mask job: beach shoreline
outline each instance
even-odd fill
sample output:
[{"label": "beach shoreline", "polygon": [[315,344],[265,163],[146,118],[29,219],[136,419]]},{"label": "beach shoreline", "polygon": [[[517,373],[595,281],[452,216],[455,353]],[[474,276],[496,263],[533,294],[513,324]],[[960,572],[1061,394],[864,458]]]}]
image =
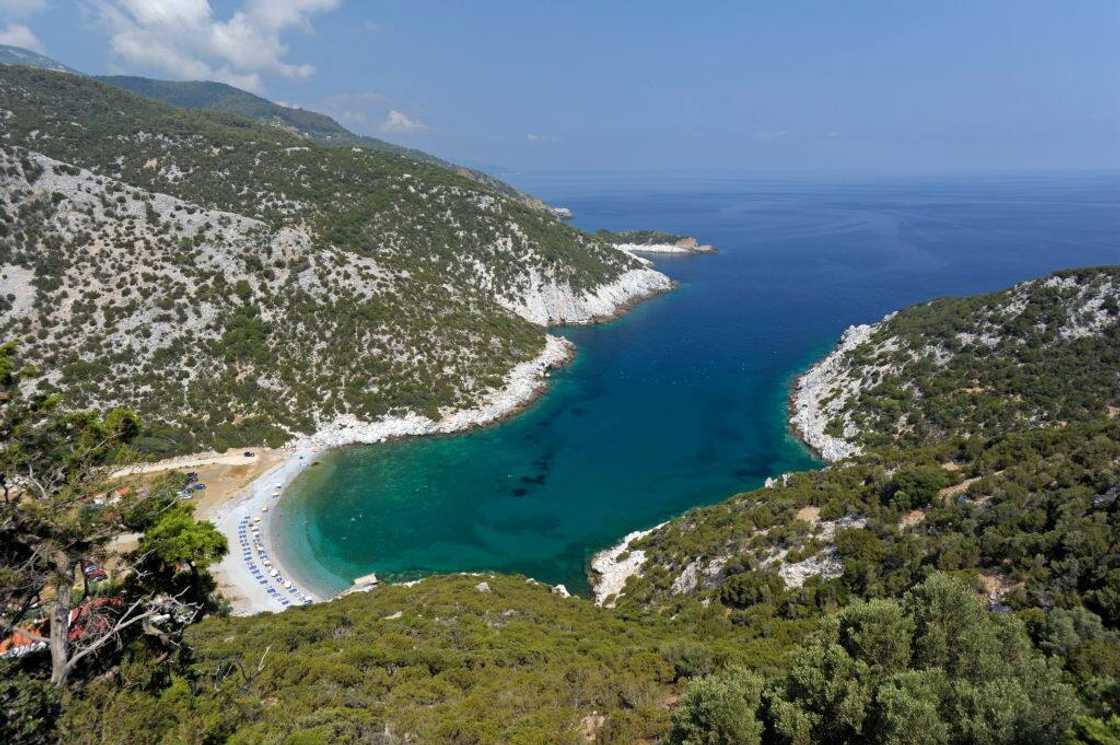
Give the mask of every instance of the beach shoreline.
[{"label": "beach shoreline", "polygon": [[[497,424],[524,411],[547,390],[548,371],[568,365],[575,356],[575,346],[565,338],[546,333],[544,348],[538,356],[514,366],[502,388],[491,392],[477,407],[450,412],[436,420],[416,413],[369,422],[347,415],[320,424],[313,434],[297,437],[280,449],[248,448],[279,462],[273,465],[261,463],[251,481],[221,499],[211,499],[199,506],[199,517],[211,520],[228,541],[230,551],[212,570],[220,590],[236,616],[281,611],[308,598],[313,602],[328,600],[346,592],[328,596],[316,592],[284,563],[283,550],[277,551],[272,519],[277,505],[290,484],[328,450],[354,445],[374,444],[402,438],[459,433]],[[672,290],[676,284],[660,273],[647,268],[632,271],[593,298],[594,302],[563,322],[576,325],[599,324],[621,316],[638,304]],[[217,464],[244,467],[242,448],[224,453],[205,453],[178,457],[156,463],[140,463],[117,472],[118,477]],[[291,581],[296,592],[278,586],[267,572],[274,569],[282,580]],[[261,548],[270,566],[261,567]]]},{"label": "beach shoreline", "polygon": [[[212,570],[220,589],[236,615],[250,615],[261,612],[283,610],[291,605],[300,604],[307,598],[314,602],[324,599],[307,588],[294,583],[297,593],[291,593],[279,581],[292,581],[292,575],[285,567],[276,551],[271,532],[271,516],[283,490],[318,456],[319,451],[310,445],[301,444],[293,447],[285,458],[249,484],[247,488],[231,500],[217,506],[205,515],[227,539],[230,551]],[[269,558],[271,566],[266,568],[261,556]],[[277,579],[268,575],[270,569],[277,571]],[[254,566],[263,578],[253,575]],[[251,531],[255,525],[259,538]],[[263,553],[253,545],[263,547]]]},{"label": "beach shoreline", "polygon": [[[281,461],[256,478],[244,489],[232,498],[207,510],[200,516],[211,520],[228,541],[230,552],[212,570],[235,615],[282,611],[294,603],[289,595],[297,599],[305,596],[316,602],[331,599],[317,594],[310,588],[294,583],[299,595],[270,593],[276,583],[268,578],[264,584],[253,574],[248,561],[250,557],[259,568],[259,553],[251,544],[259,542],[279,576],[292,582],[298,575],[284,566],[283,553],[276,550],[272,520],[276,505],[290,483],[327,450],[357,444],[372,444],[400,438],[437,434],[452,434],[498,423],[521,412],[546,391],[549,371],[567,365],[574,358],[575,346],[563,337],[547,335],[544,350],[534,359],[518,364],[511,371],[503,388],[493,392],[478,407],[452,412],[436,421],[416,414],[365,423],[352,417],[339,417],[309,436],[298,438],[282,450],[285,454]],[[241,538],[247,522],[258,527],[259,540],[249,528],[248,553]],[[208,455],[187,456],[170,461],[190,466]],[[148,473],[175,467],[163,463],[140,466]],[[280,598],[290,600],[286,605]]]}]

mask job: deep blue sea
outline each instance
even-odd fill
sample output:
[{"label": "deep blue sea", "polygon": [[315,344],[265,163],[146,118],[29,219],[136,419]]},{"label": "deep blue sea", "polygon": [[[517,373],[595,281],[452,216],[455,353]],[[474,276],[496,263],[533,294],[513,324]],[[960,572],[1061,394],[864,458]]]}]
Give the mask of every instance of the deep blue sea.
[{"label": "deep blue sea", "polygon": [[317,590],[338,590],[369,571],[390,579],[408,579],[430,573],[489,570],[520,573],[586,593],[585,566],[592,554],[628,533],[762,484],[771,475],[820,465],[787,431],[785,405],[791,378],[830,348],[847,324],[873,321],[902,306],[938,297],[995,290],[1060,268],[1120,262],[1120,174],[997,175],[853,180],[652,173],[646,174],[529,174],[514,179],[518,186],[575,212],[574,224],[587,230],[649,228],[690,234],[719,248],[719,255],[657,258],[658,267],[681,285],[675,292],[645,303],[615,322],[596,327],[554,329],[578,344],[575,364],[555,374],[550,391],[524,414],[495,427],[474,433],[339,450],[300,477],[280,506],[274,537],[290,569]]}]

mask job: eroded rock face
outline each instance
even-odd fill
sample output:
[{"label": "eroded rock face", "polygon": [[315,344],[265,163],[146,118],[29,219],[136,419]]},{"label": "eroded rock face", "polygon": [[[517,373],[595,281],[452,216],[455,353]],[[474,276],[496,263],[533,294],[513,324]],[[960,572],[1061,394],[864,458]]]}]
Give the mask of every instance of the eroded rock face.
[{"label": "eroded rock face", "polygon": [[624,273],[616,279],[589,290],[576,290],[569,284],[542,277],[535,270],[530,273],[529,289],[517,299],[498,298],[501,304],[527,320],[541,325],[590,323],[611,318],[637,302],[672,289],[672,282],[667,276],[649,268],[635,268]]},{"label": "eroded rock face", "polygon": [[615,605],[611,599],[621,594],[627,580],[632,576],[639,575],[646,559],[644,551],[630,548],[633,543],[657,530],[661,524],[648,530],[632,532],[626,535],[620,543],[595,555],[591,561],[592,587],[596,604],[611,607]]},{"label": "eroded rock face", "polygon": [[872,325],[857,325],[847,328],[835,349],[798,379],[791,403],[792,412],[791,423],[802,438],[827,461],[835,462],[859,453],[860,449],[850,438],[855,435],[855,430],[845,427],[844,436],[839,437],[825,431],[833,419],[840,416],[845,405],[851,397],[859,394],[864,379],[851,374],[845,355],[870,340],[877,327]]}]

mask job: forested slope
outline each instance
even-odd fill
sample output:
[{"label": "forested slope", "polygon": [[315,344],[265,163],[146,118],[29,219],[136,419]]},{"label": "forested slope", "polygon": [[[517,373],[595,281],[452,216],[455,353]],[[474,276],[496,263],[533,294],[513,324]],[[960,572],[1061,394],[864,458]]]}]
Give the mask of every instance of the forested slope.
[{"label": "forested slope", "polygon": [[513,365],[533,357],[545,346],[541,322],[588,321],[671,286],[665,277],[593,237],[446,169],[386,153],[315,146],[298,136],[235,116],[178,110],[78,76],[0,66],[0,130],[4,140],[0,248],[5,304],[0,333],[20,341],[22,354],[46,372],[42,379],[76,405],[98,407],[125,403],[141,412],[150,430],[142,445],[157,453],[287,440],[344,414],[368,421],[389,414],[440,412],[469,406],[500,384]]},{"label": "forested slope", "polygon": [[320,145],[331,147],[357,147],[399,155],[418,162],[444,167],[507,196],[513,197],[527,206],[541,210],[547,209],[544,203],[485,173],[453,164],[419,150],[352,132],[327,115],[305,109],[284,106],[229,85],[210,81],[171,81],[132,76],[99,76],[98,80],[112,86],[178,107],[220,112],[244,116],[264,124],[280,128]]},{"label": "forested slope", "polygon": [[[1099,408],[1048,377],[1065,366],[1025,355],[1014,362],[1002,357],[1021,347],[996,345],[983,369],[1021,369],[1016,391],[1051,391],[1068,420],[1010,415],[996,420],[961,418],[962,428],[879,445],[821,471],[785,475],[766,488],[689,512],[627,547],[639,570],[605,607],[519,578],[480,576],[432,577],[412,587],[390,587],[270,618],[209,620],[188,632],[190,653],[153,684],[144,662],[124,679],[92,685],[67,710],[68,721],[98,721],[90,742],[120,742],[141,728],[168,742],[185,739],[245,742],[634,743],[1112,743],[1120,733],[1120,498],[1120,422],[1113,417],[1106,388]],[[1117,371],[1096,307],[1107,307],[1114,269],[1071,272],[1016,288],[1026,307],[1043,302],[1056,284],[1066,288],[1056,346],[1069,319],[1077,319],[1082,365],[1112,380]],[[932,304],[959,319],[952,325],[925,324],[923,342],[987,329],[994,296]],[[922,391],[941,389],[936,371],[921,380]],[[961,375],[946,357],[943,375]]]},{"label": "forested slope", "polygon": [[[636,569],[620,593],[600,605],[515,576],[439,576],[266,617],[225,618],[205,569],[226,551],[225,540],[177,501],[186,477],[171,475],[149,490],[111,489],[104,475],[134,448],[183,450],[253,438],[278,441],[344,413],[364,417],[468,405],[545,342],[541,321],[582,320],[667,286],[667,280],[611,246],[441,167],[382,153],[320,147],[297,135],[232,116],[173,109],[75,76],[0,68],[0,333],[19,344],[0,347],[0,643],[0,740],[7,742],[196,743],[797,743],[1114,743],[1120,740],[1120,371],[1117,331],[1120,269],[1072,270],[989,295],[931,302],[848,334],[838,350],[812,369],[794,397],[804,435],[844,452],[826,470],[780,476],[767,487],[683,515],[626,547],[626,565]],[[90,558],[129,566],[101,581],[86,573]],[[134,551],[114,547],[127,531],[140,534]],[[119,403],[141,411],[87,414]]]},{"label": "forested slope", "polygon": [[889,444],[918,445],[953,434],[992,436],[1043,424],[1077,421],[1114,412],[1120,396],[1120,272],[1114,268],[1090,268],[1064,272],[1020,284],[1005,291],[961,299],[949,298],[913,306],[877,324],[851,329],[844,345],[803,378],[795,399],[799,427],[813,445],[839,442],[846,451]]},{"label": "forested slope", "polygon": [[[188,632],[189,654],[167,678],[153,678],[149,658],[123,669],[116,678],[95,680],[68,710],[63,725],[79,742],[394,743],[564,744],[597,743],[757,743],[768,730],[776,742],[868,742],[882,710],[876,694],[896,691],[896,702],[886,704],[884,729],[903,742],[922,713],[935,738],[917,742],[1054,742],[1079,710],[1072,688],[1032,645],[1022,627],[989,615],[965,587],[939,575],[915,590],[903,602],[856,603],[825,624],[765,619],[754,629],[730,622],[723,613],[697,607],[673,617],[629,617],[550,592],[548,588],[513,576],[432,577],[413,587],[390,587],[270,618],[209,620]],[[793,643],[810,625],[822,627],[795,651]],[[1001,718],[1015,729],[1000,733]],[[840,688],[846,700],[824,686]]]}]

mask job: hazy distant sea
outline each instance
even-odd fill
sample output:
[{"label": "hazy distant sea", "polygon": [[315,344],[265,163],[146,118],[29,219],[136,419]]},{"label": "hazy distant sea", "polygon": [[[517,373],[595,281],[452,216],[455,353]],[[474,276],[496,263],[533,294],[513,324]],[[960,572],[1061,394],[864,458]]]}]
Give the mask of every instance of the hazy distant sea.
[{"label": "hazy distant sea", "polygon": [[520,573],[586,593],[585,566],[591,554],[632,531],[762,484],[767,476],[819,465],[786,431],[785,400],[791,378],[829,348],[847,324],[874,321],[893,309],[935,297],[990,291],[1064,267],[1120,263],[1120,174],[1055,174],[848,181],[650,173],[646,174],[533,174],[516,179],[517,185],[575,212],[575,224],[586,229],[653,228],[686,233],[719,247],[720,255],[657,259],[658,266],[681,284],[680,288],[603,327],[554,329],[577,343],[576,364],[555,375],[551,391],[525,414],[495,428],[465,435],[340,450],[300,478],[275,521],[276,541],[287,566],[318,590],[342,589],[355,577],[372,572],[398,580],[438,572],[494,570]]}]

